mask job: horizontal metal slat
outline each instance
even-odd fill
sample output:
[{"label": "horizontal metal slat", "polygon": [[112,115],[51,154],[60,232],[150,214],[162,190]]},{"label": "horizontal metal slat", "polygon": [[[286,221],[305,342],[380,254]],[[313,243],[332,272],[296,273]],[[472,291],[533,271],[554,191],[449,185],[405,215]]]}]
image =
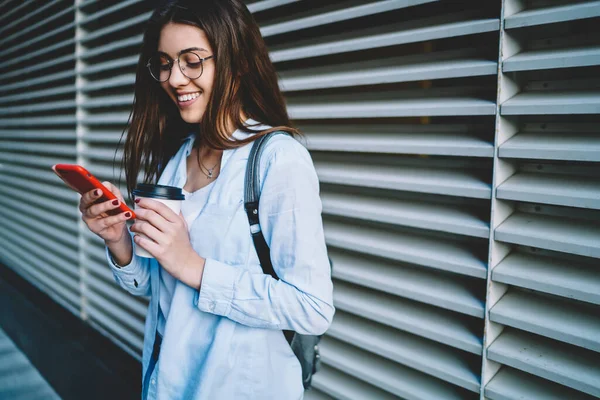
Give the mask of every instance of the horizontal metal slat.
[{"label": "horizontal metal slat", "polygon": [[336,280],[335,285],[334,301],[336,309],[370,320],[422,337],[475,354],[480,355],[482,350],[481,341],[463,320],[450,313],[436,308],[371,290],[351,286]]},{"label": "horizontal metal slat", "polygon": [[[73,264],[77,264],[77,253],[75,249],[68,246],[77,242],[76,236],[55,228],[43,227],[36,228],[34,223],[28,222],[32,219],[20,215],[10,214],[10,210],[0,212],[4,219],[4,226],[9,227],[13,232],[18,232],[24,237],[35,239],[36,242],[47,249],[44,251],[51,251],[63,257],[63,261],[67,263],[69,262]],[[29,223],[26,226],[25,222]]]},{"label": "horizontal metal slat", "polygon": [[97,321],[93,319],[88,319],[86,322],[95,329],[109,339],[119,347],[123,349],[127,353],[134,359],[141,363],[142,361],[142,350],[143,342],[132,344],[134,345],[128,343],[117,336],[109,330],[103,325]]},{"label": "horizontal metal slat", "polygon": [[304,398],[304,399],[309,400],[335,400],[334,398],[326,394],[315,389],[314,390],[314,385],[312,386],[313,390],[305,391]]},{"label": "horizontal metal slat", "polygon": [[[28,46],[31,46],[48,38],[65,32],[74,28],[75,24],[74,23],[70,23],[59,28],[34,38],[25,42],[19,42],[18,45],[11,47],[0,53],[0,57],[7,58],[8,55],[17,51],[21,51]],[[75,40],[70,38],[64,41],[56,43],[49,47],[35,52],[36,55],[43,54],[50,52],[50,48],[51,46],[52,51],[62,47],[75,44]],[[20,57],[12,57],[6,62],[2,66],[14,64],[25,59],[29,58],[33,56],[33,52]],[[18,69],[11,75],[14,76],[23,75],[26,71],[30,71],[34,68],[28,68],[26,69]],[[39,69],[39,66],[48,64],[47,62],[42,64],[36,64],[38,68],[34,69]],[[2,78],[7,77],[4,74]],[[59,58],[54,59],[58,60]]]},{"label": "horizontal metal slat", "polygon": [[2,2],[0,7],[5,8],[10,8],[6,10],[2,10],[2,14],[0,18],[0,21],[7,21],[13,14],[17,14],[21,10],[31,4],[35,0],[25,0],[17,2],[18,4],[11,5],[9,0]]},{"label": "horizontal metal slat", "polygon": [[467,358],[462,352],[434,342],[401,332],[395,329],[382,326],[345,314],[340,313],[336,315],[330,328],[320,347],[325,355],[328,337],[333,337],[388,359],[471,391],[478,392],[480,384],[478,375],[472,371]]},{"label": "horizontal metal slat", "polygon": [[504,61],[502,68],[504,72],[535,70],[566,68],[600,65],[600,46],[594,46],[592,47],[572,48],[568,49],[528,51],[523,53],[518,54]]},{"label": "horizontal metal slat", "polygon": [[97,115],[90,115],[80,118],[79,121],[81,124],[93,126],[117,125],[122,128],[128,121],[130,114],[129,112],[111,112],[109,113],[104,113]]},{"label": "horizontal metal slat", "polygon": [[121,95],[105,96],[90,98],[78,104],[81,108],[86,109],[105,108],[123,106],[133,106],[133,94],[124,94],[126,95]]},{"label": "horizontal metal slat", "polygon": [[0,93],[5,92],[16,89],[24,89],[28,87],[35,87],[41,83],[45,84],[50,83],[56,81],[65,80],[71,77],[73,82],[75,81],[75,71],[71,71],[67,70],[53,74],[45,75],[38,78],[29,78],[23,81],[18,82],[11,84],[5,84],[0,87]]},{"label": "horizontal metal slat", "polygon": [[66,100],[64,101],[57,101],[38,104],[29,104],[25,106],[3,107],[0,111],[0,116],[12,115],[16,114],[19,115],[27,113],[31,113],[51,111],[55,111],[73,109],[74,111],[76,104],[74,100]]},{"label": "horizontal metal slat", "polygon": [[[117,59],[113,59],[103,62],[98,62],[84,68],[80,71],[82,76],[86,77],[94,74],[127,67],[131,67],[133,68],[137,65],[139,57],[138,55],[134,55]],[[128,78],[122,82],[127,85],[135,83],[135,74],[129,74],[125,76]],[[90,81],[79,88],[82,90],[86,90],[89,85],[98,85],[98,81]],[[108,82],[116,78],[107,79]]]},{"label": "horizontal metal slat", "polygon": [[80,91],[83,93],[87,93],[95,91],[116,88],[120,88],[125,89],[129,86],[133,87],[135,83],[135,73],[131,74],[127,74],[121,75],[107,79],[91,82],[86,83],[85,85],[81,86]]},{"label": "horizontal metal slat", "polygon": [[512,253],[492,270],[492,280],[503,283],[574,299],[600,305],[600,273],[589,266],[579,265],[573,262],[517,253]]},{"label": "horizontal metal slat", "polygon": [[95,321],[109,331],[136,351],[141,353],[143,344],[143,336],[136,335],[124,327],[106,314],[106,312],[98,308],[92,304],[88,304],[86,310],[91,320]]},{"label": "horizontal metal slat", "polygon": [[357,378],[391,393],[405,399],[464,399],[454,387],[438,380],[406,367],[378,357],[344,343],[326,337],[320,346],[323,362]]},{"label": "horizontal metal slat", "polygon": [[311,44],[303,45],[282,49],[275,49],[270,52],[271,60],[275,63],[327,55],[331,55],[368,49],[426,41],[495,31],[499,30],[499,20],[495,19],[443,23],[443,20],[448,19],[445,15],[443,19],[436,18],[429,20],[431,24],[436,22],[440,24],[420,28],[404,30],[399,26],[390,32],[378,33],[356,34],[355,38],[343,39],[343,35],[339,35],[339,39],[327,37],[311,40]]},{"label": "horizontal metal slat", "polygon": [[[39,218],[39,222],[51,223],[52,229],[61,228],[61,237],[70,234],[76,235],[77,229],[77,225],[68,219],[48,212],[44,208],[44,203],[38,195],[32,200],[27,199],[27,200],[18,197],[13,194],[18,191],[7,188],[0,188],[0,193],[7,196],[13,195],[13,198],[8,198],[3,201],[3,205],[10,207],[19,214],[19,217],[26,218],[26,216]],[[28,203],[38,204],[41,208],[32,207],[32,204],[26,204]]]},{"label": "horizontal metal slat", "polygon": [[485,238],[489,237],[489,224],[481,220],[477,215],[463,207],[412,201],[394,200],[356,195],[339,194],[322,191],[321,197],[324,214],[333,215],[356,219],[406,226],[416,228]]},{"label": "horizontal metal slat", "polygon": [[[85,133],[81,140],[86,143],[90,144],[101,143],[110,143],[116,145],[121,139],[122,131],[118,130],[93,130],[93,131]],[[124,141],[124,135],[122,139]]]},{"label": "horizontal metal slat", "polygon": [[[47,212],[56,212],[68,217],[75,218],[79,216],[77,208],[73,203],[71,195],[68,200],[53,198],[52,194],[45,194],[52,189],[47,187],[50,185],[36,185],[36,192],[26,190],[31,187],[21,181],[19,187],[3,187],[0,192],[13,198],[6,204],[16,204],[29,203],[26,207],[36,206]],[[19,179],[13,179],[9,177],[0,176],[0,182],[10,184]],[[74,225],[74,221],[65,221],[64,225],[71,227]],[[61,191],[61,195],[66,194],[66,191]]]},{"label": "horizontal metal slat", "polygon": [[494,235],[495,239],[500,241],[518,244],[591,257],[600,258],[600,227],[596,222],[574,220],[563,218],[518,212],[512,215],[495,230]]},{"label": "horizontal metal slat", "polygon": [[263,37],[267,37],[314,27],[359,18],[376,14],[438,1],[440,0],[386,0],[355,6],[347,6],[342,9],[317,14],[306,17],[298,18],[292,20],[265,26],[260,29]]},{"label": "horizontal metal slat", "polygon": [[595,396],[600,396],[600,365],[597,361],[597,355],[592,357],[590,351],[565,344],[528,333],[507,328],[490,346],[487,351],[489,359],[555,382],[589,394]]},{"label": "horizontal metal slat", "polygon": [[[74,65],[75,61],[75,54],[68,54],[63,56],[55,58],[45,62],[37,63],[31,67],[16,69],[14,71],[0,75],[0,81],[4,81],[10,78],[17,79],[26,79],[22,76],[50,67],[54,67],[60,64],[72,62]],[[71,66],[65,64],[64,69],[72,68]]]},{"label": "horizontal metal slat", "polygon": [[[45,265],[41,271],[52,274],[59,275],[61,281],[67,280],[72,288],[76,288],[78,292],[79,273],[77,269],[77,265],[73,262],[70,253],[66,258],[64,249],[49,247],[47,245],[48,240],[44,241],[38,240],[41,236],[28,231],[24,229],[15,229],[15,224],[6,224],[7,231],[3,233],[4,237],[4,243],[11,243],[14,249],[24,252]],[[46,245],[46,249],[39,245]],[[18,231],[19,235],[15,235]]]},{"label": "horizontal metal slat", "polygon": [[20,127],[45,126],[68,125],[75,125],[77,121],[74,114],[69,115],[63,115],[48,117],[31,117],[23,119],[0,119],[0,126],[5,127]]},{"label": "horizontal metal slat", "polygon": [[355,186],[386,189],[464,197],[487,199],[491,198],[491,189],[490,185],[482,181],[478,175],[469,171],[454,169],[443,170],[439,169],[376,165],[356,165],[356,163],[347,163],[323,161],[316,161],[315,165],[319,179],[323,183],[342,184]]},{"label": "horizontal metal slat", "polygon": [[[7,37],[3,37],[0,41],[0,46],[10,41],[15,38],[23,37],[28,33],[57,19],[67,14],[74,12],[74,6],[72,6],[56,13],[50,14],[47,18],[25,28],[22,28],[13,34]],[[23,48],[52,36],[56,35],[74,27],[75,23],[70,23],[52,31],[47,32],[28,41],[19,43],[17,48]],[[0,53],[3,56],[12,52],[17,49],[13,46],[9,51]],[[42,6],[39,8],[44,9],[49,6]]]},{"label": "horizontal metal slat", "polygon": [[74,144],[54,144],[17,141],[0,141],[0,151],[26,153],[31,153],[31,152],[48,154],[53,156],[64,155],[70,157],[75,155],[76,150]]},{"label": "horizontal metal slat", "polygon": [[312,386],[316,389],[326,393],[337,399],[359,400],[368,399],[397,400],[398,398],[390,393],[377,388],[363,381],[356,379],[345,374],[340,371],[325,364],[321,368],[318,374],[315,374],[312,381]]},{"label": "horizontal metal slat", "polygon": [[[96,293],[105,299],[110,299],[110,302],[116,307],[123,307],[128,309],[128,315],[131,317],[137,317],[143,322],[147,314],[147,307],[132,298],[133,297],[123,289],[118,286],[113,279],[109,284],[105,282],[94,275],[88,275],[85,284],[88,290]],[[108,265],[106,264],[101,266],[108,270]]]},{"label": "horizontal metal slat", "polygon": [[127,0],[125,1],[121,1],[111,6],[105,8],[93,14],[87,16],[83,18],[78,23],[83,26],[99,19],[108,15],[113,14],[121,10],[130,6],[138,3],[142,3],[142,0]]},{"label": "horizontal metal slat", "polygon": [[34,271],[37,272],[36,277],[38,279],[46,285],[51,287],[64,297],[76,303],[73,304],[78,304],[79,290],[79,286],[78,279],[74,278],[70,275],[58,270],[37,254],[31,252],[21,246],[14,243],[10,240],[9,235],[2,232],[0,235],[3,239],[3,247],[10,255],[15,256],[19,259],[18,267],[26,269],[31,274],[35,274]]},{"label": "horizontal metal slat", "polygon": [[567,132],[561,134],[527,133],[523,132],[514,136],[499,147],[499,157],[508,158],[543,159],[574,161],[600,161],[600,136],[594,133],[589,134],[574,132]]},{"label": "horizontal metal slat", "polygon": [[486,263],[478,258],[472,250],[458,243],[451,243],[446,240],[437,240],[406,233],[395,233],[369,228],[348,225],[327,221],[325,225],[325,236],[329,245],[350,250],[401,261],[483,279],[487,278],[487,270]]},{"label": "horizontal metal slat", "polygon": [[78,39],[83,44],[87,43],[91,41],[116,32],[120,30],[123,30],[135,25],[140,24],[147,22],[153,12],[147,12],[135,17],[126,20],[92,32],[85,35]]},{"label": "horizontal metal slat", "polygon": [[543,115],[584,114],[600,114],[600,92],[592,91],[580,92],[549,92],[521,93],[504,102],[500,107],[501,115]]},{"label": "horizontal metal slat", "polygon": [[339,124],[335,128],[327,127],[300,127],[307,136],[307,146],[309,150],[345,152],[358,152],[400,154],[417,154],[474,157],[493,157],[494,149],[493,143],[487,141],[465,131],[459,131],[446,126],[446,132],[439,132],[431,126],[410,126],[406,127],[398,126],[375,126],[366,128],[359,132],[357,127]]},{"label": "horizontal metal slat", "polygon": [[30,275],[28,280],[45,292],[49,294],[56,301],[70,311],[79,316],[78,310],[80,303],[80,297],[59,284],[56,280],[50,279],[46,273],[41,273],[42,268],[37,268],[33,266],[36,262],[27,260],[27,254],[18,254],[18,248],[16,253],[5,252],[1,255],[7,264],[10,264],[12,269],[22,274]]},{"label": "horizontal metal slat", "polygon": [[[355,254],[349,255],[331,249],[330,254],[335,264],[333,275],[336,279],[352,283],[431,305],[460,313],[479,317],[483,317],[483,300],[478,299],[472,290],[472,282],[441,276],[436,272],[410,267],[402,267],[393,263],[375,262]],[[459,341],[463,346],[464,351],[477,352],[481,345],[481,340],[476,335],[467,334]],[[456,317],[456,323],[460,322]]]},{"label": "horizontal metal slat", "polygon": [[[0,97],[0,104],[5,103],[9,103],[14,101],[23,100],[28,100],[32,99],[36,100],[43,97],[54,96],[71,93],[75,96],[76,89],[74,84],[72,85],[67,85],[43,90],[35,91],[30,91],[23,93]],[[35,105],[29,103],[27,106],[31,107]],[[10,107],[2,107],[5,109],[10,109]]]},{"label": "horizontal metal slat", "polygon": [[[47,5],[42,5],[31,12],[26,14],[21,14],[20,13],[21,17],[17,19],[12,19],[11,22],[6,24],[0,28],[0,33],[10,29],[10,28],[30,19],[43,12],[47,9],[55,5],[60,3],[60,1],[55,1],[45,4]],[[25,29],[18,30],[22,33],[24,33]],[[31,3],[31,1],[20,2],[23,3]],[[27,28],[31,28],[32,26],[30,23]],[[19,7],[12,7],[13,9]],[[5,19],[7,16],[5,13]]]},{"label": "horizontal metal slat", "polygon": [[[23,155],[18,156],[7,153],[0,153],[0,161],[11,162],[21,164],[27,167],[25,168],[8,164],[3,164],[1,168],[2,172],[7,175],[5,179],[12,179],[12,177],[8,175],[26,177],[38,180],[42,180],[58,182],[56,179],[60,179],[49,169],[54,163],[59,162],[56,158],[23,156]],[[57,189],[56,194],[67,200],[70,198],[65,194],[69,191],[64,191]],[[75,195],[71,195],[71,198],[74,202],[77,198]],[[66,159],[65,162],[76,161],[73,159]],[[43,170],[36,168],[28,168],[31,167],[41,167]]]},{"label": "horizontal metal slat", "polygon": [[288,112],[291,118],[308,120],[315,119],[377,118],[396,117],[441,116],[461,116],[494,115],[496,107],[494,102],[472,97],[420,98],[413,98],[390,100],[366,100],[357,101],[346,97],[331,101],[325,98],[312,96],[312,102],[296,103],[292,100],[288,103]]},{"label": "horizontal metal slat", "polygon": [[500,185],[497,189],[496,194],[499,199],[559,205],[571,207],[578,207],[592,209],[600,209],[600,180],[591,178],[575,176],[552,174],[517,173]]},{"label": "horizontal metal slat", "polygon": [[543,9],[527,10],[523,11],[511,16],[506,17],[504,25],[506,29],[520,28],[530,26],[576,20],[600,16],[600,1],[593,1],[591,2],[560,6],[541,8]]},{"label": "horizontal metal slat", "polygon": [[[41,49],[28,52],[21,56],[11,57],[6,61],[0,64],[0,68],[4,68],[13,64],[17,64],[10,73],[3,73],[0,77],[0,79],[4,79],[7,76],[23,78],[20,76],[39,69],[53,66],[52,61],[36,64],[31,67],[23,68],[24,60],[25,62],[33,57],[40,57],[66,46],[74,46],[75,40],[70,38],[60,42],[47,46],[46,46]],[[74,61],[75,59],[74,55],[67,54],[65,56],[53,59],[56,63],[64,61],[65,59]],[[27,86],[31,83],[28,78],[28,82],[23,82],[23,86]],[[69,72],[74,75],[75,71],[73,69],[64,72]],[[38,79],[41,77],[31,77],[31,80]],[[51,79],[54,75],[52,74],[47,76]],[[9,82],[6,86],[10,85],[10,82]],[[44,76],[40,78],[46,78]],[[4,91],[5,87],[2,88]]]},{"label": "horizontal metal slat", "polygon": [[105,148],[99,148],[95,147],[93,148],[88,148],[87,150],[80,152],[81,155],[95,161],[100,160],[100,161],[113,163],[116,156],[116,161],[119,166],[123,157],[123,153],[122,149],[118,149],[115,154],[115,149]]},{"label": "horizontal metal slat", "polygon": [[450,52],[446,54],[427,53],[415,56],[373,60],[314,68],[305,68],[299,71],[285,71],[280,73],[280,87],[285,92],[315,89],[346,87],[415,81],[475,76],[494,75],[497,71],[497,62],[478,59],[473,56],[457,60],[449,59],[448,54],[457,54],[457,52]]},{"label": "horizontal metal slat", "polygon": [[600,353],[600,318],[598,310],[571,303],[561,300],[518,291],[508,291],[496,304],[490,311],[490,319],[494,322],[509,326],[595,351]]},{"label": "horizontal metal slat", "polygon": [[247,6],[251,13],[255,13],[278,7],[283,5],[293,3],[301,0],[263,0],[261,1],[257,1],[252,3]]},{"label": "horizontal metal slat", "polygon": [[500,370],[485,387],[485,397],[491,400],[521,400],[525,399],[548,400],[592,400],[598,398],[589,396],[585,394],[532,375],[524,373],[508,367],[503,367]]},{"label": "horizontal metal slat", "polygon": [[22,129],[8,130],[0,129],[0,136],[4,139],[25,139],[30,140],[34,139],[43,140],[54,140],[61,141],[70,140],[74,141],[78,138],[75,129],[71,130],[51,130],[45,129],[42,131],[38,130],[26,131]]},{"label": "horizontal metal slat", "polygon": [[88,291],[84,294],[89,301],[86,305],[91,303],[103,309],[114,322],[130,330],[135,334],[143,337],[144,333],[144,320],[133,318],[129,312],[121,309],[121,305],[117,304],[111,299],[105,298],[92,291]]},{"label": "horizontal metal slat", "polygon": [[[140,34],[120,40],[116,40],[109,43],[88,49],[82,52],[80,56],[82,60],[86,60],[93,57],[96,57],[103,54],[108,53],[125,48],[129,47],[133,47],[140,46],[143,40],[143,35]],[[88,68],[93,68],[93,66],[85,66],[87,67],[80,72],[85,76],[87,74]],[[127,58],[123,58],[120,60],[129,60],[133,57],[128,57]],[[128,63],[124,65],[129,65],[129,61],[127,61]],[[107,55],[107,60],[110,59]]]}]

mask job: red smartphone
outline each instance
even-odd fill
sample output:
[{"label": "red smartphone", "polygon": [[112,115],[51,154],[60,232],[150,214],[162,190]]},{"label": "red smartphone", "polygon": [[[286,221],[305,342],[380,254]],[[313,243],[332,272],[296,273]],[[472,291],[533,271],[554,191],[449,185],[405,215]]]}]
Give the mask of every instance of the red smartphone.
[{"label": "red smartphone", "polygon": [[[83,195],[88,192],[95,189],[100,189],[103,194],[95,203],[99,203],[118,198],[111,192],[95,177],[83,167],[75,164],[54,164],[52,169],[69,187]],[[131,219],[136,218],[135,213],[122,201],[117,209],[108,210],[107,214],[114,215],[124,212],[130,212],[132,216]]]}]

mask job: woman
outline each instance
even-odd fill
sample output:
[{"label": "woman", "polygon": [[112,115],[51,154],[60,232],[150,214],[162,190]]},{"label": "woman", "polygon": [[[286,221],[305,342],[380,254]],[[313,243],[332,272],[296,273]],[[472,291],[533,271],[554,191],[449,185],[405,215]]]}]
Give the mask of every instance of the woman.
[{"label": "woman", "polygon": [[[253,245],[243,203],[244,174],[252,140],[272,131],[284,130],[295,136],[278,85],[275,71],[257,25],[245,5],[240,0],[193,0],[168,2],[153,13],[145,34],[136,77],[134,106],[125,145],[124,160],[129,197],[142,170],[145,182],[181,187],[186,197],[179,216],[154,199],[136,199],[139,210],[129,232],[125,221],[132,216],[125,213],[111,217],[105,213],[125,200],[115,185],[104,182],[120,201],[94,204],[100,193],[91,192],[82,196],[80,207],[85,225],[106,242],[108,261],[118,284],[134,295],[151,296],[145,328],[143,359],[143,399],[297,399],[303,396],[300,366],[281,330],[292,330],[302,334],[321,335],[329,325],[333,315],[331,279],[322,226],[318,180],[307,150],[289,135],[273,136],[261,157],[260,170],[261,197],[259,213],[262,230],[271,251],[271,259],[279,281],[263,273]],[[153,255],[152,259],[134,255],[133,242]]]}]

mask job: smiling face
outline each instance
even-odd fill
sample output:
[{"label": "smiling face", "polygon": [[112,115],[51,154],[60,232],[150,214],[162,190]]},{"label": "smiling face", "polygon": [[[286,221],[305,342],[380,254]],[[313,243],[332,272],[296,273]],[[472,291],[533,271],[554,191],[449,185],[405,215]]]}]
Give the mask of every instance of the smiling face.
[{"label": "smiling face", "polygon": [[[190,49],[201,58],[212,56],[213,52],[208,40],[203,30],[193,26],[183,24],[169,23],[162,28],[158,44],[158,52],[164,54],[174,62],[169,79],[161,84],[168,96],[177,106],[184,121],[188,123],[200,123],[207,107],[208,101],[211,95],[214,79],[215,67],[214,58],[203,61],[203,73],[198,79],[191,79],[182,73],[177,62],[178,57],[181,52]],[[198,67],[192,63],[185,70],[188,75],[194,76],[194,69]],[[183,55],[180,61],[183,68],[187,57]]]}]

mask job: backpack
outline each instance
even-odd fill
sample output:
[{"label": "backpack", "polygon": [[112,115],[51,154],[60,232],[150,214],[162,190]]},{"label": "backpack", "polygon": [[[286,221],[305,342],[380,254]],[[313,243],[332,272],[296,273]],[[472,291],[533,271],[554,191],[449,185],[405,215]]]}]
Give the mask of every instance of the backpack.
[{"label": "backpack", "polygon": [[[260,193],[259,178],[259,163],[261,154],[267,141],[273,136],[287,133],[282,131],[276,131],[265,135],[254,141],[248,160],[245,178],[244,201],[245,210],[250,224],[250,229],[254,244],[263,272],[279,280],[273,268],[270,257],[270,250],[265,240],[260,227],[258,211]],[[284,335],[301,365],[304,389],[310,389],[312,376],[317,372],[320,366],[319,342],[322,335],[302,335],[292,331],[283,330]],[[333,265],[330,258],[330,267]]]}]

